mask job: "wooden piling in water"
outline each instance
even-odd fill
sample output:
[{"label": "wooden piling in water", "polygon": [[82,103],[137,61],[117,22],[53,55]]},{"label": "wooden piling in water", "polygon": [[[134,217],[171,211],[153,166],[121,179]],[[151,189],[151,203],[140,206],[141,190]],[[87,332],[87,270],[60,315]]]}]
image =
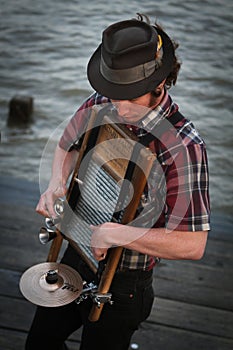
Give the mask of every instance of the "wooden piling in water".
[{"label": "wooden piling in water", "polygon": [[27,127],[33,120],[32,116],[33,110],[33,98],[30,96],[16,95],[10,100],[9,105],[9,110],[7,122],[7,126],[10,127]]}]

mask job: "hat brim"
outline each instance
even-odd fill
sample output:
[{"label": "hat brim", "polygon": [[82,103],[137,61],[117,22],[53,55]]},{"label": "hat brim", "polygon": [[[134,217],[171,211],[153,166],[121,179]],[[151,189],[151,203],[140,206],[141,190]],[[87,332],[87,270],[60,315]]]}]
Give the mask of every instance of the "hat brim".
[{"label": "hat brim", "polygon": [[87,71],[88,79],[93,89],[102,95],[107,97],[111,99],[120,100],[130,100],[141,96],[153,90],[169,75],[172,70],[173,66],[174,54],[174,49],[173,44],[171,40],[165,32],[160,29],[156,27],[155,29],[162,38],[163,46],[163,55],[162,64],[160,68],[158,69],[150,76],[141,81],[135,83],[129,84],[122,84],[113,83],[105,79],[102,75],[100,71],[101,51],[101,44],[97,49],[92,56],[88,64]]}]

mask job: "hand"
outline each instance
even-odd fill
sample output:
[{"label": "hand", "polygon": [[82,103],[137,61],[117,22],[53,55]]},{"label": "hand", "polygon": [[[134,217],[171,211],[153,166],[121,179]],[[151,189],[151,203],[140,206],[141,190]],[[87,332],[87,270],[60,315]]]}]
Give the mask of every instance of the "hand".
[{"label": "hand", "polygon": [[54,209],[54,204],[55,200],[59,198],[64,197],[67,191],[67,187],[64,185],[63,187],[62,185],[54,186],[51,184],[48,188],[41,196],[36,208],[36,211],[40,214],[46,217],[53,218],[57,217],[57,214]]},{"label": "hand", "polygon": [[117,230],[121,225],[109,222],[96,226],[90,225],[91,231],[92,229],[91,245],[94,258],[98,261],[103,260],[104,260],[107,254],[108,249],[114,245],[116,245],[114,242],[114,237]]},{"label": "hand", "polygon": [[105,230],[104,227],[105,224],[104,224],[96,226],[90,225],[90,227],[92,231],[91,243],[92,251],[94,258],[98,261],[104,260],[107,254],[108,248],[110,247],[108,244],[104,243]]},{"label": "hand", "polygon": [[[103,260],[105,257],[109,248],[115,246],[115,247],[119,246],[124,247],[128,249],[132,249],[131,245],[133,242],[140,241],[142,237],[146,235],[150,229],[146,228],[136,227],[128,225],[124,225],[112,222],[108,222],[101,225],[95,226],[91,225],[90,227],[93,233],[91,239],[91,245],[93,254],[96,260]],[[139,251],[139,249],[135,249]]]}]

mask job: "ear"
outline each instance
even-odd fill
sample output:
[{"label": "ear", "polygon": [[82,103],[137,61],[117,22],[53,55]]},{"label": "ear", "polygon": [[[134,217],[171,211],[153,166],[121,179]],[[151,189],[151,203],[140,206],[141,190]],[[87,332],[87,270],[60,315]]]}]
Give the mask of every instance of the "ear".
[{"label": "ear", "polygon": [[166,80],[165,78],[156,88],[160,88],[160,89],[164,87]]},{"label": "ear", "polygon": [[165,83],[166,79],[164,80],[158,85],[154,91],[154,95],[155,97],[159,97],[161,94],[164,88]]},{"label": "ear", "polygon": [[149,90],[153,91],[157,91],[155,90],[160,91],[162,91],[166,81],[166,79],[164,79],[160,84],[155,87],[155,85],[153,81],[151,82],[149,86],[152,88]]}]

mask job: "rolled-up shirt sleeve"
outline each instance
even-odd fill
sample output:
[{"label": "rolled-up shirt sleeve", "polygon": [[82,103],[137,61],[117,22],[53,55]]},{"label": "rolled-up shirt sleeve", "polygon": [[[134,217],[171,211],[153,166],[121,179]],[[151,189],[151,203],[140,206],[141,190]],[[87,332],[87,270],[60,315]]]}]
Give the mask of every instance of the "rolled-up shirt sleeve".
[{"label": "rolled-up shirt sleeve", "polygon": [[82,135],[85,129],[87,122],[87,112],[84,108],[84,110],[78,110],[75,114],[71,119],[67,125],[59,142],[59,146],[63,149],[67,151],[69,151],[75,142],[77,142]]},{"label": "rolled-up shirt sleeve", "polygon": [[102,96],[97,93],[93,93],[90,97],[88,97],[84,103],[83,103],[70,120],[67,125],[59,142],[59,146],[63,149],[67,151],[71,150],[73,145],[78,142],[79,138],[84,134],[89,119],[91,107],[95,105],[104,104],[109,102],[110,101],[106,97]]},{"label": "rolled-up shirt sleeve", "polygon": [[192,231],[205,231],[210,230],[210,215],[209,192],[209,184],[208,165],[205,143],[198,144],[192,143],[187,147],[183,147],[177,154],[172,164],[167,168],[166,181],[167,191],[165,216],[166,218],[165,225],[169,230]]}]

